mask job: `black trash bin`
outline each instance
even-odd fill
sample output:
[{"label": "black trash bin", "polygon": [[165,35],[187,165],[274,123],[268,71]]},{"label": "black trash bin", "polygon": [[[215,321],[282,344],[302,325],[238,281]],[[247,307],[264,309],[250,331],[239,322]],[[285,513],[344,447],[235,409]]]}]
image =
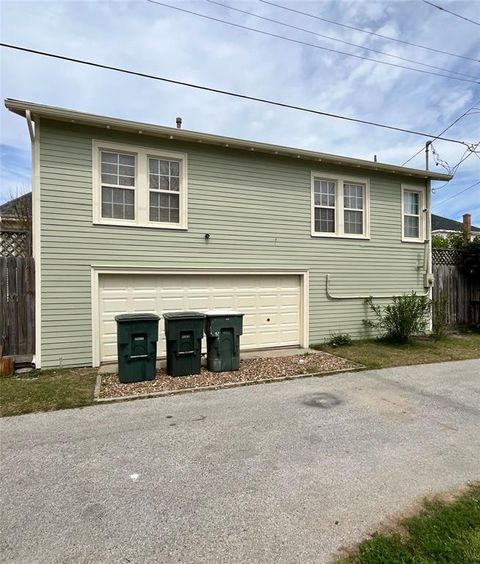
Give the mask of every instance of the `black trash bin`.
[{"label": "black trash bin", "polygon": [[201,372],[201,343],[204,331],[204,323],[205,315],[199,312],[185,311],[179,312],[168,312],[163,314],[165,322],[165,333],[167,344],[167,365],[166,370],[168,375],[175,376],[184,376],[193,374],[197,374]]},{"label": "black trash bin", "polygon": [[159,316],[151,313],[118,314],[115,318],[117,325],[117,340],[118,360],[119,380],[123,383],[129,383],[155,379],[158,333],[158,326]]},{"label": "black trash bin", "polygon": [[205,331],[207,338],[207,366],[209,370],[215,372],[234,371],[239,369],[240,361],[240,337],[243,332],[243,313],[227,310],[212,310],[206,313]]}]

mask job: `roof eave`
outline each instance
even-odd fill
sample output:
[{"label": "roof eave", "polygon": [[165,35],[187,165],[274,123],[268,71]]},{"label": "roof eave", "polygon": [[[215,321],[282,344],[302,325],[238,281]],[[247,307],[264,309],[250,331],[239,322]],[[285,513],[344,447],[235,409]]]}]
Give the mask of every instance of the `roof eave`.
[{"label": "roof eave", "polygon": [[446,181],[451,180],[451,175],[369,161],[283,146],[215,135],[187,130],[155,125],[86,113],[66,109],[10,99],[5,99],[5,105],[7,109],[25,118],[27,109],[34,116],[44,117],[55,120],[125,131],[134,131],[138,133],[178,140],[221,146],[294,158],[339,165],[398,175],[398,176]]}]

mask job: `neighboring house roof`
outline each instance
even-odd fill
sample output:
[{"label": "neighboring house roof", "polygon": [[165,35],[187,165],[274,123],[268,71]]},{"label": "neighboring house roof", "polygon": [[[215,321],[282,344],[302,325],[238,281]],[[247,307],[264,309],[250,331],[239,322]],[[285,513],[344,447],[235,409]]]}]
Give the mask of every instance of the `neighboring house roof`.
[{"label": "neighboring house roof", "polygon": [[[437,231],[442,231],[463,232],[463,223],[458,221],[443,217],[438,215],[432,214],[431,218],[432,224],[432,232]],[[472,225],[471,228],[472,232],[480,232],[480,227],[476,227]]]},{"label": "neighboring house roof", "polygon": [[247,140],[209,134],[182,129],[148,124],[75,111],[63,108],[49,106],[10,99],[5,99],[5,106],[11,111],[25,117],[29,114],[33,117],[37,116],[50,119],[107,128],[115,130],[128,131],[178,140],[203,143],[213,145],[260,152],[275,155],[346,166],[417,178],[447,181],[451,179],[450,175],[424,170],[414,169],[388,164],[341,156]]},{"label": "neighboring house roof", "polygon": [[0,218],[5,219],[13,220],[18,219],[18,209],[24,210],[31,215],[32,203],[32,194],[33,193],[29,192],[6,202],[0,206]]}]

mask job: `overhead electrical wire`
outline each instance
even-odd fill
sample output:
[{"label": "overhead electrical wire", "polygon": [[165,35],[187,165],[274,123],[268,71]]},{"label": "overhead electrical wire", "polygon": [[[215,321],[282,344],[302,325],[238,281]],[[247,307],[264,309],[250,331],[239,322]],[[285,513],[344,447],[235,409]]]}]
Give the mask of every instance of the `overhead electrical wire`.
[{"label": "overhead electrical wire", "polygon": [[[452,127],[459,121],[473,110],[474,110],[476,105],[480,102],[480,98],[474,102],[473,107],[471,107],[459,116],[451,123],[444,129],[439,133],[439,137],[442,135]],[[412,160],[422,152],[424,151],[424,147],[421,147],[417,152],[404,162],[401,166],[405,166],[409,162]],[[431,141],[435,141],[438,137],[434,139]]]},{"label": "overhead electrical wire", "polygon": [[475,187],[480,184],[480,180],[455,194],[453,194],[449,197],[439,202],[435,202],[435,206],[436,205],[442,204],[448,201],[457,197],[463,193]]},{"label": "overhead electrical wire", "polygon": [[341,55],[355,58],[393,67],[448,79],[472,83],[476,84],[480,84],[480,79],[470,79],[447,75],[422,69],[415,68],[390,62],[380,60],[356,54],[346,52],[295,39],[278,34],[257,29],[197,12],[155,0],[147,0],[147,2],[205,19],[233,27],[250,31],[259,34],[283,40],[300,45],[306,46]]},{"label": "overhead electrical wire", "polygon": [[471,19],[457,13],[451,11],[441,6],[431,2],[427,0],[422,0],[424,3],[450,14],[454,16],[462,19],[475,25],[476,25],[480,26],[480,22],[475,21]]},{"label": "overhead electrical wire", "polygon": [[438,136],[432,134],[389,125],[332,113],[286,103],[220,89],[168,78],[114,66],[99,63],[82,59],[75,58],[16,45],[0,42],[0,47],[11,49],[19,51],[93,67],[164,82],[233,97],[246,100],[258,102],[275,106],[333,118],[390,130],[428,138],[433,138],[464,145],[470,147],[470,143],[461,140]]},{"label": "overhead electrical wire", "polygon": [[357,44],[337,38],[319,33],[315,31],[300,27],[278,20],[247,11],[215,0],[204,0],[208,3],[219,6],[266,21],[322,38],[365,50],[407,62],[433,69],[462,76],[476,80],[476,77],[460,72],[417,61],[397,55]]},{"label": "overhead electrical wire", "polygon": [[438,53],[475,62],[480,62],[480,59],[477,59],[463,55],[457,54],[427,46],[418,44],[404,40],[367,30],[343,23],[321,17],[321,16],[289,7],[266,0],[258,0],[259,2],[285,10],[294,13],[302,15],[321,21],[352,30],[371,35],[392,41]]}]

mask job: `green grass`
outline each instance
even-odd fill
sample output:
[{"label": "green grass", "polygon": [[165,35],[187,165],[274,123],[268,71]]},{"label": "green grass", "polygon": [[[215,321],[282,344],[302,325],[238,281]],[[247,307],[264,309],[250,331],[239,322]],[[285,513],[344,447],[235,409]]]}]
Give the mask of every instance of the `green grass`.
[{"label": "green grass", "polygon": [[96,376],[96,369],[77,369],[52,370],[44,371],[34,371],[27,374],[13,378],[1,378],[0,383],[0,416],[16,415],[34,412],[49,411],[86,406],[93,404],[94,391]]},{"label": "green grass", "polygon": [[354,341],[351,345],[335,347],[328,345],[317,345],[313,347],[345,358],[365,366],[370,369],[374,369],[405,365],[421,364],[437,362],[480,358],[480,333],[463,333],[456,335],[451,335],[442,340],[436,341],[430,338],[418,339],[409,344],[399,345],[377,340]]},{"label": "green grass", "polygon": [[480,563],[480,483],[472,486],[454,501],[449,503],[441,500],[426,501],[421,512],[400,522],[398,531],[385,534],[377,534],[361,543],[355,553],[341,561],[345,564],[476,564]]}]

